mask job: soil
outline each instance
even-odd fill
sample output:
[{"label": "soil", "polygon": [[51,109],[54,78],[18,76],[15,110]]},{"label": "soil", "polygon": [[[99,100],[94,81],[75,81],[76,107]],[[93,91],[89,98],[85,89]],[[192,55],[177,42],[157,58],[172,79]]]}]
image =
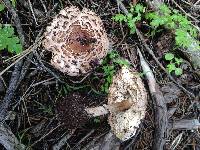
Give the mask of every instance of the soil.
[{"label": "soil", "polygon": [[[97,102],[98,104],[97,98],[102,99],[102,101],[105,101],[101,98],[103,97],[95,97],[88,94],[77,92],[71,92],[71,93],[59,100],[59,101],[56,106],[56,108],[59,120],[63,123],[67,130],[68,129],[72,129],[80,127],[84,125],[91,117],[85,110],[86,108],[90,107],[91,103],[93,102],[93,103]],[[96,106],[91,106],[94,107]]]}]

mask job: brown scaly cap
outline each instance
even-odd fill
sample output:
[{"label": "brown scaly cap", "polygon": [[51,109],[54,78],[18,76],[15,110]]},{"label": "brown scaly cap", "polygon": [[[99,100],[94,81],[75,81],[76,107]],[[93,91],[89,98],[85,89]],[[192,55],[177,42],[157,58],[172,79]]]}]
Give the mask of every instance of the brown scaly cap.
[{"label": "brown scaly cap", "polygon": [[106,56],[109,48],[109,41],[107,35],[103,26],[102,20],[93,12],[85,8],[81,12],[77,7],[71,6],[73,7],[66,7],[65,9],[61,10],[59,14],[55,16],[50,26],[47,27],[45,34],[45,38],[43,41],[43,45],[46,50],[51,51],[53,55],[51,60],[51,64],[62,72],[67,74],[71,76],[77,76],[88,73],[90,71],[98,64],[100,63],[102,59]]}]

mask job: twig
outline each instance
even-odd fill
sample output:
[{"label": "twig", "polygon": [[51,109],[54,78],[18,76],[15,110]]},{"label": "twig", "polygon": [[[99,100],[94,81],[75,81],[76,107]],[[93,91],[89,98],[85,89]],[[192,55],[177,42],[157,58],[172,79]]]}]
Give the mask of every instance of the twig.
[{"label": "twig", "polygon": [[62,124],[58,124],[55,128],[51,129],[48,133],[44,135],[39,139],[32,144],[26,149],[28,149],[32,147],[39,142],[45,138],[58,128],[61,126],[62,126]]},{"label": "twig", "polygon": [[33,16],[34,20],[36,25],[38,25],[37,20],[35,16],[35,14],[33,10],[32,4],[31,4],[30,0],[28,0],[29,7]]},{"label": "twig", "polygon": [[57,143],[52,146],[52,150],[59,150],[66,144],[68,139],[74,134],[75,130],[74,129],[71,133],[67,133],[69,134],[63,136],[58,142],[59,143]]},{"label": "twig", "polygon": [[199,20],[195,18],[188,13],[184,10],[183,9],[176,1],[172,0],[173,3],[186,15],[198,23],[199,21]]},{"label": "twig", "polygon": [[90,72],[83,77],[81,77],[83,78],[77,81],[76,79],[75,81],[71,79],[70,80],[71,82],[76,83],[81,83],[92,74],[92,71]]},{"label": "twig", "polygon": [[89,133],[80,140],[71,150],[75,150],[80,148],[77,147],[86,139],[93,134],[95,130],[93,128]]},{"label": "twig", "polygon": [[143,71],[144,73],[145,71],[145,75],[148,81],[149,89],[153,100],[155,113],[154,112],[155,120],[155,132],[153,142],[153,148],[151,149],[158,150],[162,150],[164,147],[167,134],[168,118],[167,112],[167,108],[165,102],[165,100],[162,93],[159,89],[159,87],[156,82],[154,76],[147,63],[144,59],[141,53],[139,48],[137,48],[138,54],[139,52],[140,61]]},{"label": "twig", "polygon": [[42,84],[45,85],[50,81],[56,78],[53,77],[48,79],[47,79],[34,84],[30,85],[30,87],[34,87]]},{"label": "twig", "polygon": [[[45,17],[42,11],[38,9],[34,8],[33,7],[33,11],[35,12],[36,17]],[[22,6],[23,5],[28,11],[30,9],[29,4],[26,0],[18,0],[19,4],[20,2]]]},{"label": "twig", "polygon": [[43,38],[42,34],[42,30],[41,30],[36,38],[35,43],[25,50],[19,54],[18,54],[17,58],[19,58],[14,61],[16,62],[14,62],[2,71],[0,72],[0,76],[1,76],[13,66],[23,59],[23,58],[38,48],[39,45],[40,47],[41,41]]},{"label": "twig", "polygon": [[0,74],[0,81],[2,84],[2,86],[5,86],[7,88],[6,82],[5,81]]},{"label": "twig", "polygon": [[0,72],[0,76],[1,76],[12,67],[17,64],[21,61],[22,61],[23,58],[28,55],[31,51],[32,50],[28,49],[22,52],[23,53],[21,57],[20,57],[16,60],[14,61],[16,62],[14,62],[7,67],[2,71]]},{"label": "twig", "polygon": [[169,149],[171,150],[175,150],[180,143],[183,137],[183,132],[182,132],[177,136],[176,136],[174,140],[172,142]]},{"label": "twig", "polygon": [[[24,54],[8,67],[5,70],[0,73],[0,76],[7,70],[12,67],[15,63],[15,68],[13,72],[11,77],[9,86],[6,92],[6,94],[3,100],[0,105],[0,121],[3,123],[5,120],[5,116],[7,116],[7,110],[12,99],[14,95],[15,90],[16,90],[20,83],[23,79],[30,64],[30,61],[28,60],[24,63],[24,67],[23,65],[23,61],[21,59],[23,58],[31,52],[35,50],[40,44],[42,37],[40,37],[36,39],[36,42],[25,51],[23,52],[26,54]],[[24,68],[21,67],[23,66]]]},{"label": "twig", "polygon": [[24,61],[21,61],[16,64],[10,80],[9,86],[6,92],[6,94],[3,100],[0,105],[0,122],[4,122],[4,120],[7,115],[7,110],[12,99],[14,95],[14,93],[17,87],[15,86],[17,85],[21,70],[21,69],[23,62]]},{"label": "twig", "polygon": [[41,57],[36,51],[34,54],[37,58],[38,62],[40,63],[41,67],[53,76],[61,83],[65,83],[65,82],[61,80],[59,76],[55,74],[52,70],[45,66],[41,59]]},{"label": "twig", "polygon": [[40,0],[41,3],[44,9],[45,13],[47,13],[47,9],[43,1],[44,0]]},{"label": "twig", "polygon": [[[12,99],[14,95],[14,93],[17,87],[15,86],[17,85],[20,74],[21,68],[23,64],[23,60],[20,60],[15,66],[15,68],[12,74],[9,86],[6,92],[6,94],[3,100],[0,105],[0,122],[4,122],[3,121],[7,115],[7,110]],[[8,9],[11,14],[15,24],[17,31],[19,35],[19,37],[23,46],[25,45],[25,39],[23,29],[22,29],[20,20],[16,12],[15,8],[14,8],[9,0],[3,0],[3,2]]]},{"label": "twig", "polygon": [[[31,60],[33,56],[32,52],[30,55],[29,53],[29,55],[24,63],[24,66],[23,64],[20,76],[17,87],[18,87],[21,82],[24,78],[27,71],[31,63]],[[36,44],[36,47],[33,46],[33,49],[29,50],[31,51],[35,51],[36,50],[39,45],[40,47],[40,41],[42,36],[42,32],[43,30],[42,28],[37,36],[35,41],[37,41],[35,42],[39,44]]]},{"label": "twig", "polygon": [[18,141],[18,140],[9,128],[5,126],[1,125],[0,126],[0,144],[4,146],[4,148],[6,148],[8,150],[24,150],[25,148],[25,146]]},{"label": "twig", "polygon": [[33,56],[32,52],[27,58],[22,67],[19,79],[18,78],[18,82],[16,86],[18,87],[21,82],[24,78],[29,67],[31,63],[30,59],[31,60]]},{"label": "twig", "polygon": [[[176,1],[172,0],[173,3],[184,13],[185,13],[185,15],[189,17],[195,21],[197,23],[199,23],[200,21],[185,11]],[[200,28],[197,26],[192,24],[194,28],[195,27],[200,33]]]},{"label": "twig", "polygon": [[198,5],[199,2],[200,4],[200,0],[197,1],[197,3],[196,1],[194,5]]},{"label": "twig", "polygon": [[173,130],[177,129],[186,130],[194,130],[199,128],[200,127],[200,123],[198,119],[191,119],[193,120],[189,119],[191,120],[183,119],[181,120],[169,122],[169,128],[171,128]]},{"label": "twig", "polygon": [[116,0],[118,5],[123,12],[127,15],[128,15],[128,11],[123,4],[121,0]]}]

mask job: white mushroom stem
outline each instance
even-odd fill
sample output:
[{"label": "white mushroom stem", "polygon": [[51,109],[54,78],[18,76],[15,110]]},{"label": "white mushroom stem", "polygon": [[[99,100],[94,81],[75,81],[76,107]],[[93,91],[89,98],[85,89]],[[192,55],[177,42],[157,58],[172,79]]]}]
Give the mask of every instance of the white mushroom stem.
[{"label": "white mushroom stem", "polygon": [[123,101],[115,103],[111,105],[107,105],[105,104],[102,106],[95,107],[91,108],[87,108],[84,110],[88,113],[87,114],[92,116],[95,117],[108,114],[110,112],[119,112],[124,111],[128,109],[132,106],[133,103],[128,100],[123,100]]},{"label": "white mushroom stem", "polygon": [[97,106],[99,107],[87,108],[85,110],[89,116],[95,117],[105,115],[109,113],[109,110],[104,106]]}]

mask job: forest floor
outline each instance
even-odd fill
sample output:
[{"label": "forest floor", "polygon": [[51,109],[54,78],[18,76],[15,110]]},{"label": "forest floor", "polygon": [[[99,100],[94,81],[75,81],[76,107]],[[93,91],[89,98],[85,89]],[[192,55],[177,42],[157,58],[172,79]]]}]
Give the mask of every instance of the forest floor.
[{"label": "forest floor", "polygon": [[[105,1],[101,0],[38,0],[30,1],[18,0],[15,7],[20,20],[25,40],[25,48],[35,45],[36,49],[30,51],[26,50],[23,54],[16,58],[5,49],[0,52],[0,102],[5,105],[6,110],[0,110],[1,114],[6,112],[6,119],[4,118],[3,126],[11,131],[18,141],[28,149],[94,149],[106,141],[105,137],[110,131],[110,127],[108,123],[106,115],[89,119],[84,117],[78,120],[74,120],[74,117],[82,116],[78,110],[81,105],[92,107],[101,105],[107,102],[107,94],[101,91],[102,84],[105,82],[105,77],[101,66],[95,69],[92,73],[85,77],[70,77],[60,72],[51,66],[50,61],[51,53],[44,51],[43,47],[36,40],[41,37],[50,21],[62,8],[73,5],[82,8],[86,7],[99,15],[103,22],[105,29],[112,44],[112,50],[115,50],[123,58],[127,59],[135,70],[142,73],[142,69],[140,63],[140,58],[137,52],[137,47],[140,48],[145,59],[148,63],[154,75],[160,91],[163,95],[167,109],[168,121],[172,126],[168,125],[165,137],[165,149],[191,149],[195,150],[200,149],[199,119],[200,105],[199,100],[200,80],[200,76],[185,55],[180,50],[172,51],[178,59],[182,57],[183,61],[180,66],[183,70],[182,74],[177,76],[172,71],[171,75],[175,82],[172,81],[167,74],[147,51],[144,45],[144,41],[151,48],[158,61],[166,68],[168,62],[164,59],[164,55],[174,49],[175,45],[174,37],[172,33],[164,28],[153,36],[148,35],[149,29],[145,22],[137,23],[137,27],[144,38],[142,42],[137,34],[130,34],[130,30],[125,23],[117,23],[111,18],[116,14],[123,13],[118,6],[116,1],[112,0]],[[114,138],[109,147],[115,149],[132,149],[137,150],[152,149],[154,141],[155,125],[156,127],[155,116],[156,108],[150,93],[147,80],[145,76],[141,76],[148,94],[148,104],[145,117],[142,121],[137,133],[132,139],[122,142]],[[184,2],[180,1],[174,2],[166,1],[165,3],[173,9],[178,9],[181,13],[190,15],[189,19],[198,29],[200,25],[200,2],[193,0]],[[16,25],[8,8],[0,13],[0,23]],[[13,80],[13,70],[17,68],[17,64],[23,56],[23,65],[16,72],[20,75],[14,75],[17,79]],[[123,0],[123,4],[129,10],[129,3],[136,3],[136,1]],[[86,101],[76,102],[76,97],[80,96],[84,96]],[[5,144],[0,137],[0,149],[4,149]],[[75,112],[69,112],[74,104],[78,114]],[[14,89],[9,91],[9,85],[13,83]],[[144,1],[137,1],[137,4],[141,2],[144,6],[148,7]],[[2,72],[9,66],[11,67],[2,74]],[[4,102],[7,94],[8,101]],[[184,86],[184,91],[179,85]],[[4,133],[0,129],[0,135]],[[175,121],[177,126],[173,125]],[[183,126],[188,123],[187,127]]]}]

